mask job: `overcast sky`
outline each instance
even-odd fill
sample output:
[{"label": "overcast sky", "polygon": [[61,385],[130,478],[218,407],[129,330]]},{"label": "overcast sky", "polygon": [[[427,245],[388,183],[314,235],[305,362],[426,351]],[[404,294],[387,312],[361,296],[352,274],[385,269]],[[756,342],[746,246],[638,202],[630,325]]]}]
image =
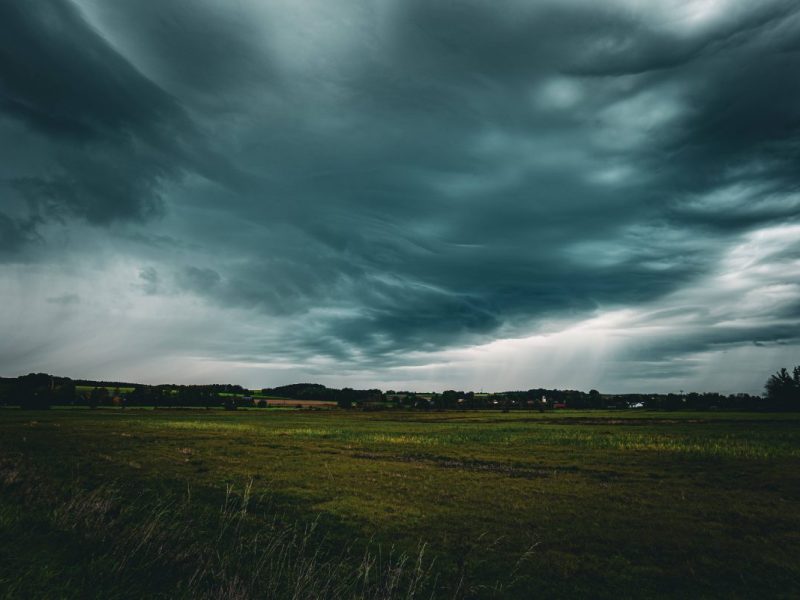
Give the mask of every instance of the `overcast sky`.
[{"label": "overcast sky", "polygon": [[258,388],[307,380],[338,386],[428,390],[457,389],[599,388],[602,392],[687,390],[760,393],[771,372],[800,363],[800,6],[796,0],[339,0],[41,0],[0,2],[0,376],[42,371],[76,377],[183,383],[232,382]]}]

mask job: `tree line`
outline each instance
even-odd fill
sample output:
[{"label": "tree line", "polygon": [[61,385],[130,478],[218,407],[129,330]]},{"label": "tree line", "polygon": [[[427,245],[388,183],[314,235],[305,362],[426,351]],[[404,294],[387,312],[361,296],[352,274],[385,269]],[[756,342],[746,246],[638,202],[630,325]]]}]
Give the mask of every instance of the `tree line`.
[{"label": "tree line", "polygon": [[634,394],[603,394],[593,389],[588,392],[540,388],[489,394],[455,390],[426,394],[417,392],[373,389],[331,388],[316,383],[301,383],[262,389],[259,396],[236,384],[178,385],[145,385],[133,383],[78,380],[41,373],[34,373],[14,378],[0,378],[0,405],[19,406],[26,409],[43,409],[54,405],[96,408],[101,406],[174,408],[195,407],[235,409],[242,405],[267,407],[269,397],[305,401],[312,400],[334,402],[341,408],[358,408],[369,410],[396,408],[427,410],[549,410],[562,408],[577,409],[620,409],[641,408],[655,410],[770,410],[781,411],[800,410],[800,365],[790,371],[784,367],[767,379],[764,395],[704,393]]},{"label": "tree line", "polygon": [[307,383],[300,383],[270,388],[262,388],[261,395],[299,400],[313,400],[335,402],[341,407],[346,408],[361,404],[362,405],[384,401],[384,393],[379,389],[355,389],[347,387],[341,389],[329,388],[321,384]]}]

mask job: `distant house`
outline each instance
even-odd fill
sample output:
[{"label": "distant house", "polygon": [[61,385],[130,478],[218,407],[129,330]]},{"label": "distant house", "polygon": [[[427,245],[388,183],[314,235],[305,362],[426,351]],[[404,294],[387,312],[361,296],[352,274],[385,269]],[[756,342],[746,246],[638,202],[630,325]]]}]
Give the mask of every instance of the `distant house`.
[{"label": "distant house", "polygon": [[555,402],[553,406],[554,409],[566,409],[567,407],[566,403],[562,402]]}]

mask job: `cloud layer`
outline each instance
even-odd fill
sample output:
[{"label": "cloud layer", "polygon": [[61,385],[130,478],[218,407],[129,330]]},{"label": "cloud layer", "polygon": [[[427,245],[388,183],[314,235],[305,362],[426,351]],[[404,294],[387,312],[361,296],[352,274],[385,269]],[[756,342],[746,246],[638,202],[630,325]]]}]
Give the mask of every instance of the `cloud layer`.
[{"label": "cloud layer", "polygon": [[165,0],[157,5],[93,0],[49,0],[0,6],[0,146],[6,158],[0,166],[0,325],[13,333],[0,341],[0,363],[9,374],[38,369],[77,375],[181,381],[236,379],[251,385],[274,385],[300,379],[414,388],[598,387],[611,390],[691,388],[759,391],[768,373],[798,357],[800,328],[800,12],[794,2],[778,0],[749,4],[732,0],[567,2],[343,2]]}]

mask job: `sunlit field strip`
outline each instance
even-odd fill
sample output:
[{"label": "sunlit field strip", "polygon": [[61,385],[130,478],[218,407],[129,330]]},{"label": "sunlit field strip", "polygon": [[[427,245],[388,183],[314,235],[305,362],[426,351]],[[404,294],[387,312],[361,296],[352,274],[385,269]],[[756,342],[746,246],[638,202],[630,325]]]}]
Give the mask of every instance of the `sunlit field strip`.
[{"label": "sunlit field strip", "polygon": [[697,456],[754,459],[767,459],[777,457],[800,458],[800,433],[794,432],[778,433],[774,432],[764,433],[754,431],[718,434],[705,431],[695,434],[675,431],[668,433],[626,431],[617,426],[608,431],[585,430],[575,426],[551,425],[535,428],[524,424],[482,429],[454,426],[440,427],[437,431],[404,433],[383,432],[335,427],[276,427],[270,422],[245,423],[224,421],[188,420],[164,420],[143,424],[150,429],[179,429],[205,431],[236,432],[297,439],[321,439],[350,444],[446,448],[452,446],[477,445],[505,446],[548,445],[600,450],[678,453]]}]

